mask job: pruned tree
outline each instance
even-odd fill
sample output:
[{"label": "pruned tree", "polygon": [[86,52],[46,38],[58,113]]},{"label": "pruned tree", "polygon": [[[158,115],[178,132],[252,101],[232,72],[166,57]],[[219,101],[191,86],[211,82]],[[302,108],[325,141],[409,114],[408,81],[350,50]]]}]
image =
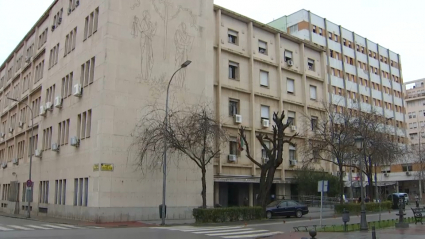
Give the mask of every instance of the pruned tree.
[{"label": "pruned tree", "polygon": [[[206,208],[207,203],[206,194],[206,179],[207,167],[215,157],[219,157],[220,153],[220,146],[227,141],[226,133],[215,119],[211,110],[206,106],[200,106],[198,105],[185,110],[177,111],[170,110],[168,127],[165,126],[163,115],[156,110],[151,111],[148,116],[144,117],[138,127],[139,129],[133,144],[136,148],[138,165],[142,168],[147,167],[151,169],[157,166],[164,156],[164,146],[166,143],[168,153],[175,154],[175,161],[183,155],[190,159],[200,169],[202,177],[202,207]],[[158,118],[162,115],[162,120]]]},{"label": "pruned tree", "polygon": [[303,159],[305,164],[315,163],[319,160],[331,163],[337,166],[339,171],[339,195],[341,204],[344,202],[343,198],[344,186],[344,177],[343,173],[345,167],[351,167],[356,158],[356,156],[353,133],[355,129],[355,119],[354,121],[355,112],[349,109],[330,104],[323,102],[323,112],[318,116],[310,116],[306,115],[305,118],[308,125],[307,130],[306,135],[310,135],[309,139],[301,146]]},{"label": "pruned tree", "polygon": [[[285,129],[291,125],[291,122],[284,123],[285,115],[283,110],[281,113],[277,112],[273,112],[273,121],[272,134],[260,133],[256,134],[256,138],[265,151],[268,159],[267,161],[263,161],[261,159],[256,159],[254,155],[252,155],[246,134],[246,128],[242,126],[239,129],[239,135],[246,148],[246,155],[248,159],[260,168],[260,188],[258,198],[261,207],[266,208],[267,204],[267,195],[269,194],[273,181],[276,170],[283,162],[283,148],[284,144],[289,144],[293,146],[297,146],[292,141],[299,133],[295,133],[288,137],[286,136]],[[271,142],[269,144],[265,142]]]}]

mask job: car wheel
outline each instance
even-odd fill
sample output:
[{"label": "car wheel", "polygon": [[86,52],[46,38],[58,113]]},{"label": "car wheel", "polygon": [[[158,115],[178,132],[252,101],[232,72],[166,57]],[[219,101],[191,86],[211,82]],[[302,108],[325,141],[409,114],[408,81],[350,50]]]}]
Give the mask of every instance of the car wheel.
[{"label": "car wheel", "polygon": [[267,213],[266,211],[266,217],[267,219],[271,219],[272,218],[272,214],[269,210]]},{"label": "car wheel", "polygon": [[301,218],[303,216],[302,211],[298,210],[297,212],[296,210],[296,216],[297,218]]}]

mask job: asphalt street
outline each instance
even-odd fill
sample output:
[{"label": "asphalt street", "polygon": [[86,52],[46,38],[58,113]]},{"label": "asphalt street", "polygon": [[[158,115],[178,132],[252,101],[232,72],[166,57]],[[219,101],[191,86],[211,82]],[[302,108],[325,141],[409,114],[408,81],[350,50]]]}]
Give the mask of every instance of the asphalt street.
[{"label": "asphalt street", "polygon": [[[198,226],[187,225],[179,226],[157,227],[117,228],[108,228],[89,226],[49,223],[38,221],[5,217],[0,217],[0,239],[7,238],[23,238],[27,239],[36,238],[50,238],[67,239],[74,238],[83,239],[87,238],[94,239],[113,239],[118,238],[133,239],[147,238],[172,239],[204,239],[208,238],[212,239],[217,238],[265,238],[273,236],[286,235],[293,231],[293,226],[305,226],[320,225],[320,220],[309,216],[316,215],[314,211],[310,214],[300,219],[296,218],[281,218],[256,222],[239,222]],[[341,224],[341,218],[332,218],[324,218],[322,222],[325,225]],[[393,219],[397,218],[396,211],[382,213],[382,220]],[[350,223],[359,223],[360,219],[357,215],[352,215]],[[368,221],[378,220],[378,214],[367,215]],[[411,210],[406,210],[406,216],[412,216]],[[330,209],[325,212],[331,214]]]}]

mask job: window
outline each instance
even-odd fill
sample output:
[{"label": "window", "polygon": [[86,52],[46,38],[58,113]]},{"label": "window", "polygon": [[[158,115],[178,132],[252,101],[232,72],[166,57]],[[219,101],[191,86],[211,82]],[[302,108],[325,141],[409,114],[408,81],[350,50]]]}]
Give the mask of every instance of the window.
[{"label": "window", "polygon": [[66,193],[66,179],[61,179],[59,180],[55,180],[55,204],[61,205],[65,205]]},{"label": "window", "polygon": [[228,29],[228,42],[233,44],[238,45],[238,32],[233,30]]},{"label": "window", "polygon": [[2,200],[5,201],[9,200],[10,184],[3,184],[2,191]]},{"label": "window", "polygon": [[260,70],[260,84],[261,86],[265,86],[268,87],[269,85],[269,73],[265,71]]},{"label": "window", "polygon": [[92,83],[93,83],[94,77],[95,59],[95,57],[94,57],[89,60],[83,64],[81,66],[81,75],[80,82],[83,87],[85,87]]},{"label": "window", "polygon": [[269,106],[267,106],[261,105],[261,119],[266,119],[268,120],[270,116],[269,110]]},{"label": "window", "polygon": [[412,171],[412,165],[410,164],[403,164],[402,167],[403,172],[408,172]]},{"label": "window", "polygon": [[69,73],[69,74],[62,78],[62,85],[61,94],[64,100],[66,97],[71,96],[73,87],[72,88],[73,76],[73,72]]},{"label": "window", "polygon": [[294,146],[290,145],[289,146],[289,159],[290,161],[294,161],[298,160],[296,158],[296,148]]},{"label": "window", "polygon": [[22,140],[18,142],[17,147],[18,145],[17,151],[18,149],[17,154],[17,159],[20,160],[18,159],[23,159],[25,146],[25,140]]},{"label": "window", "polygon": [[23,93],[29,89],[29,82],[31,78],[31,72],[30,72],[24,76],[23,80],[22,89],[22,93]]},{"label": "window", "polygon": [[229,62],[229,79],[237,79],[238,77],[238,72],[239,64],[234,62]]},{"label": "window", "polygon": [[74,181],[74,206],[88,206],[88,178],[75,178]]},{"label": "window", "polygon": [[52,139],[52,127],[49,127],[43,130],[43,150],[46,150],[51,149]]},{"label": "window", "polygon": [[20,109],[20,116],[19,121],[25,124],[26,122],[26,116],[27,110],[27,106],[24,106],[24,107]]},{"label": "window", "polygon": [[314,33],[318,32],[316,31],[316,27],[317,26],[313,25],[313,30],[312,28],[313,33]]},{"label": "window", "polygon": [[40,181],[39,184],[39,203],[43,203],[46,204],[48,203],[49,189],[49,181]]},{"label": "window", "polygon": [[287,119],[287,123],[289,123],[291,125],[295,125],[295,117],[296,113],[292,111],[288,111]]},{"label": "window", "polygon": [[77,130],[77,137],[81,140],[90,137],[91,125],[91,123],[92,111],[90,110],[87,111],[82,113],[78,115]]},{"label": "window", "polygon": [[238,155],[239,150],[238,149],[238,145],[237,138],[235,137],[230,137],[229,144],[229,154],[232,155]]},{"label": "window", "polygon": [[79,5],[79,1],[77,0],[69,0],[69,2],[68,15],[70,15],[72,11],[74,11],[76,7],[80,6]]},{"label": "window", "polygon": [[311,118],[311,128],[313,131],[318,129],[318,118],[314,116]]},{"label": "window", "polygon": [[39,50],[44,44],[45,42],[46,44],[47,38],[48,28],[47,28],[39,35],[38,48]]},{"label": "window", "polygon": [[50,51],[49,65],[49,69],[53,67],[53,66],[57,64],[58,60],[59,46],[59,42],[57,45],[53,47]]},{"label": "window", "polygon": [[294,94],[294,87],[295,89],[294,84],[294,80],[292,79],[287,78],[287,93]]},{"label": "window", "polygon": [[77,27],[76,27],[67,35],[66,36],[65,43],[64,56],[65,56],[75,49],[76,43]]},{"label": "window", "polygon": [[69,131],[70,119],[68,119],[63,121],[58,124],[58,137],[57,141],[58,145],[63,145],[68,144]]},{"label": "window", "polygon": [[317,100],[317,87],[315,86],[310,85],[310,99],[315,100]]},{"label": "window", "polygon": [[[261,152],[261,156],[265,163],[266,162],[269,160],[269,157],[268,157],[266,149],[263,147],[262,146]],[[272,150],[272,145],[270,141],[264,141],[264,143],[268,150]]]},{"label": "window", "polygon": [[230,99],[229,102],[229,116],[233,116],[239,113],[239,102],[238,100]]},{"label": "window", "polygon": [[52,103],[54,102],[55,94],[55,84],[53,85],[46,90],[46,102],[50,102]]},{"label": "window", "polygon": [[36,99],[32,101],[32,106],[34,118],[40,115],[39,114],[39,113],[41,101],[41,97],[40,97],[36,98]]},{"label": "window", "polygon": [[35,83],[42,79],[43,77],[44,64],[44,60],[40,62],[40,63],[36,65],[36,69],[35,74],[34,83]]},{"label": "window", "polygon": [[298,24],[295,24],[289,27],[289,33],[293,33],[298,31]]},{"label": "window", "polygon": [[292,51],[286,50],[284,52],[284,61],[286,62],[290,60],[292,60]]},{"label": "window", "polygon": [[98,26],[98,22],[99,8],[96,8],[96,10],[90,13],[85,19],[84,39],[85,40],[91,36],[93,34],[97,32]]},{"label": "window", "polygon": [[321,28],[319,28],[319,35],[321,35],[322,37],[323,33],[323,29]]},{"label": "window", "polygon": [[260,40],[258,41],[259,53],[267,55],[267,43],[263,41]]},{"label": "window", "polygon": [[391,171],[391,167],[389,166],[382,166],[381,169],[381,173],[390,173]]},{"label": "window", "polygon": [[333,38],[332,32],[328,32],[328,36],[331,41]]},{"label": "window", "polygon": [[312,71],[314,71],[314,60],[310,59],[308,59],[308,69]]},{"label": "window", "polygon": [[10,145],[9,147],[8,145],[8,156],[7,161],[12,161],[12,160],[14,157],[14,145]]}]

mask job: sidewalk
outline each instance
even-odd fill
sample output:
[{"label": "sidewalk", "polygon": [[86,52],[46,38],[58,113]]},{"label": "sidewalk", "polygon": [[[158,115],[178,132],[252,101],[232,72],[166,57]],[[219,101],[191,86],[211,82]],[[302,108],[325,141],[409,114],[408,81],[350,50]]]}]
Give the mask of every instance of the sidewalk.
[{"label": "sidewalk", "polygon": [[[425,234],[425,225],[420,225],[410,224],[410,227],[406,229],[398,229],[394,228],[382,229],[376,231],[377,239],[423,239]],[[333,239],[337,238],[352,239],[368,239],[372,238],[372,233],[371,228],[369,231],[365,232],[336,233],[324,232],[318,232],[316,238],[321,239]],[[295,232],[291,233],[280,234],[270,238],[272,239],[292,239],[311,238],[307,232]]]}]

